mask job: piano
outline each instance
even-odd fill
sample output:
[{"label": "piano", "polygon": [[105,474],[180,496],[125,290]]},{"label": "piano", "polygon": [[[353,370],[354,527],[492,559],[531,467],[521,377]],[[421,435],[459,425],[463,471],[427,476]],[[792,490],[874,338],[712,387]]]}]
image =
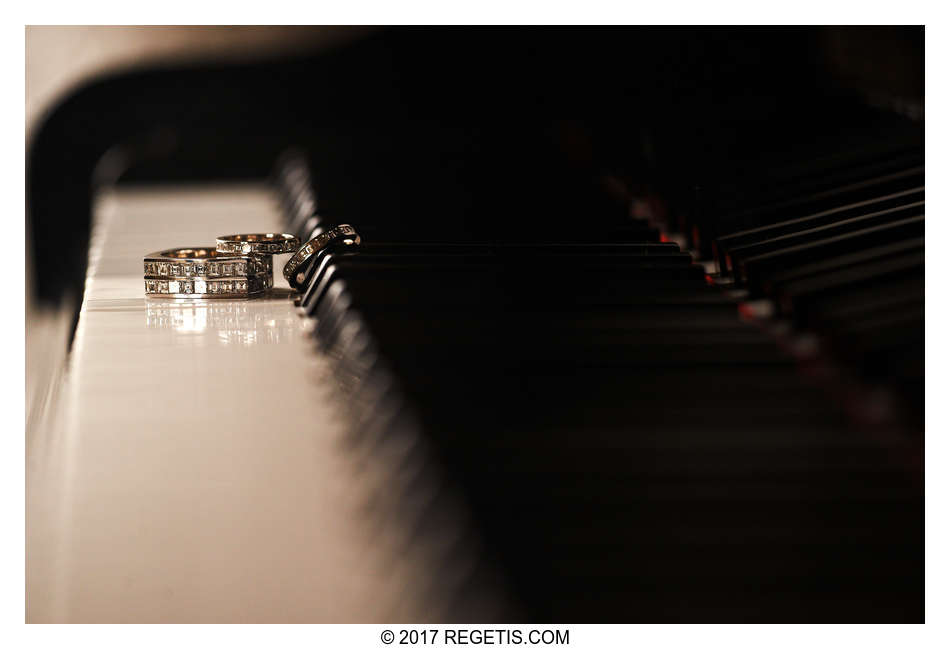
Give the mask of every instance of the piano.
[{"label": "piano", "polygon": [[[397,28],[373,31],[328,52],[256,62],[145,69],[93,80],[56,107],[36,130],[28,152],[28,216],[36,302],[77,306],[68,357],[27,431],[27,619],[34,622],[922,622],[924,618],[924,269],[923,28],[638,28]],[[298,291],[281,279],[264,299],[179,302],[144,297],[140,261],[151,249],[204,243],[229,232],[284,231],[306,240],[342,222],[355,226],[363,241],[357,248],[329,248],[305,266]]]}]

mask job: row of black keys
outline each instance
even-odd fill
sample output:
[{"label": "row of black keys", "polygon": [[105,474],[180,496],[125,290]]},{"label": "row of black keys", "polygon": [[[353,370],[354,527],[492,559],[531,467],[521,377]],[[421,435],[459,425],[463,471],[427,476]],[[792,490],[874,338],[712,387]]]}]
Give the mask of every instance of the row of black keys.
[{"label": "row of black keys", "polygon": [[[700,267],[674,244],[659,243],[648,225],[640,223],[651,243],[499,245],[367,242],[357,253],[328,253],[309,269],[300,307],[314,319],[317,341],[368,386],[365,371],[382,357],[392,369],[436,453],[439,465],[462,489],[493,562],[501,565],[524,615],[534,619],[641,620],[863,619],[872,613],[890,619],[914,619],[918,606],[918,540],[919,502],[901,450],[854,434],[819,391],[796,375],[794,361],[779,352],[770,336],[736,317],[736,303],[708,284]],[[367,423],[363,443],[383,446],[393,429]],[[421,537],[428,529],[422,516],[409,520]]]},{"label": "row of black keys", "polygon": [[863,165],[848,164],[841,172],[848,182],[828,187],[826,183],[838,180],[834,168],[825,172],[825,186],[817,190],[804,178],[801,187],[789,179],[789,191],[800,189],[791,199],[781,194],[752,197],[718,221],[712,249],[722,277],[747,290],[751,298],[768,298],[775,304],[781,317],[792,320],[800,329],[819,333],[825,339],[827,348],[870,383],[889,385],[903,395],[912,426],[923,427],[924,327],[924,172],[920,150],[912,155],[894,151],[883,160],[872,160]]},{"label": "row of black keys", "polygon": [[871,611],[890,619],[912,619],[917,599],[919,502],[902,449],[855,435],[818,391],[796,375],[794,362],[780,353],[769,336],[736,318],[736,304],[708,285],[674,246],[629,246],[668,254],[619,255],[608,265],[601,254],[553,252],[530,254],[393,255],[389,245],[368,246],[353,255],[326,255],[314,269],[300,306],[315,318],[317,338],[326,349],[344,358],[365,351],[367,338],[390,363],[422,421],[441,463],[461,484],[481,530],[530,615],[546,619],[689,620],[864,619]]}]

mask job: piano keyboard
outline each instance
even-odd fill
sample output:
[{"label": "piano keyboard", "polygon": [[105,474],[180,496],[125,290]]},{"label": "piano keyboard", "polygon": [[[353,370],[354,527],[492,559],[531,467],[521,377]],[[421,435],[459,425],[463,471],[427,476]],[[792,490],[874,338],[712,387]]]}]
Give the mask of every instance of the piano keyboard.
[{"label": "piano keyboard", "polygon": [[[29,140],[27,201],[35,306],[71,316],[68,299],[83,297],[67,367],[28,375],[27,614],[29,621],[230,622],[922,622],[924,615],[923,503],[924,41],[921,28],[392,28],[301,58],[129,71],[89,82],[48,112]],[[187,304],[143,298],[142,255],[235,232],[287,231],[305,240],[343,223],[354,226],[364,241],[358,249],[326,249],[304,268],[300,293],[288,291],[276,260],[278,289],[262,299]],[[272,169],[271,185],[201,185],[226,179],[258,183]],[[48,320],[47,331],[68,330],[69,317]]]}]

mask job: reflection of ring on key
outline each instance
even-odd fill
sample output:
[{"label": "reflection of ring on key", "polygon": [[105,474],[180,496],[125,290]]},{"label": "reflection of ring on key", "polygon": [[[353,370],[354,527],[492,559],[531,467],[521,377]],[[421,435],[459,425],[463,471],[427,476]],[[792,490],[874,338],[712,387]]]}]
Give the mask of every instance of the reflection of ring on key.
[{"label": "reflection of ring on key", "polygon": [[204,335],[210,344],[239,345],[272,344],[285,343],[301,333],[301,322],[292,309],[276,310],[270,306],[273,301],[219,301],[185,301],[153,300],[146,303],[146,326],[151,329],[161,329],[183,334]]}]

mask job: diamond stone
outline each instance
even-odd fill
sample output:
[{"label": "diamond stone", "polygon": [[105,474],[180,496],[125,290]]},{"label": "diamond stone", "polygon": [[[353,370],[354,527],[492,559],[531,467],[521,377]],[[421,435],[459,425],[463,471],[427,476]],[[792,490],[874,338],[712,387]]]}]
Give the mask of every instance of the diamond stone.
[{"label": "diamond stone", "polygon": [[153,280],[145,280],[145,287],[146,293],[154,293],[156,289],[156,282]]},{"label": "diamond stone", "polygon": [[158,262],[158,273],[160,276],[164,276],[168,275],[168,265],[169,264],[160,262],[159,264]]},{"label": "diamond stone", "polygon": [[168,281],[157,281],[156,292],[158,293],[168,293]]},{"label": "diamond stone", "polygon": [[194,283],[194,293],[199,294],[205,294],[207,291],[207,285],[204,280],[196,279]]},{"label": "diamond stone", "polygon": [[214,294],[219,292],[219,283],[217,282],[212,282],[208,284],[208,292]]},{"label": "diamond stone", "polygon": [[218,275],[218,265],[216,264],[208,264],[207,267],[207,274],[210,276],[214,276]]},{"label": "diamond stone", "polygon": [[228,293],[232,292],[232,282],[221,282],[220,285],[220,291],[223,293]]},{"label": "diamond stone", "polygon": [[237,281],[234,283],[234,287],[235,291],[246,291],[247,289],[247,282],[245,281]]},{"label": "diamond stone", "polygon": [[235,274],[241,275],[245,274],[246,270],[246,263],[236,263],[234,266],[234,270]]},{"label": "diamond stone", "polygon": [[250,244],[251,243],[244,243],[241,247],[241,251],[246,254],[246,253],[250,253],[252,248]]},{"label": "diamond stone", "polygon": [[185,282],[181,282],[181,292],[187,294],[193,293],[193,283],[189,281]]},{"label": "diamond stone", "polygon": [[231,275],[233,271],[232,266],[232,264],[222,264],[221,267],[221,274],[225,276]]},{"label": "diamond stone", "polygon": [[197,275],[204,275],[206,271],[206,267],[202,264],[196,264],[194,267],[194,273]]},{"label": "diamond stone", "polygon": [[168,292],[173,293],[180,293],[180,285],[179,281],[173,281],[168,281]]}]

